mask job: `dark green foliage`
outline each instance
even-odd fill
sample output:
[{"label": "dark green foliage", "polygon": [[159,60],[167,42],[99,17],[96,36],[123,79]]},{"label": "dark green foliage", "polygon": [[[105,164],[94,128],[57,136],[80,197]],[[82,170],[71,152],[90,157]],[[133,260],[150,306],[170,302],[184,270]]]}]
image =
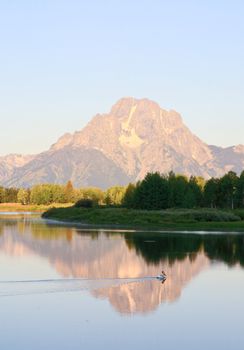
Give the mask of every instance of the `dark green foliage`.
[{"label": "dark green foliage", "polygon": [[150,210],[164,209],[168,207],[169,193],[169,188],[167,179],[162,176],[157,172],[155,173],[148,173],[142,182],[137,185],[134,192],[135,204],[135,208],[145,209]]},{"label": "dark green foliage", "polygon": [[202,178],[191,176],[190,179],[182,175],[177,175],[171,171],[167,176],[156,173],[148,173],[144,179],[135,185],[129,185],[125,192],[124,198],[122,202],[124,207],[131,208],[153,210],[171,208],[197,208],[202,207],[234,209],[237,208],[244,208],[244,172],[238,177],[235,172],[230,171],[220,179],[216,178],[212,178],[205,182]]},{"label": "dark green foliage", "polygon": [[[239,217],[237,213],[233,214],[232,212],[228,212],[217,210],[202,209],[198,210],[194,210],[190,211],[188,215],[185,216],[186,218],[194,220],[200,222],[226,222],[239,221],[241,220],[240,215]],[[184,217],[184,214],[181,216]]]},{"label": "dark green foliage", "polygon": [[244,208],[244,171],[243,171],[240,176],[237,185],[236,197],[237,207],[240,208]]},{"label": "dark green foliage", "polygon": [[135,186],[130,184],[127,189],[124,196],[123,205],[128,208],[132,208],[152,210],[172,208],[188,208],[201,207],[203,199],[202,187],[197,177],[191,177],[189,181],[188,181],[187,177],[180,175],[175,175],[172,171],[168,176],[162,175],[156,172],[157,173],[148,173],[144,179]]},{"label": "dark green foliage", "polygon": [[237,216],[241,218],[241,220],[243,220],[244,222],[244,209],[236,209],[232,212]]},{"label": "dark green foliage", "polygon": [[185,199],[188,189],[188,181],[186,177],[181,175],[175,175],[172,171],[169,175],[169,207],[174,208],[182,208],[186,206],[186,197]]},{"label": "dark green foliage", "polygon": [[[185,203],[185,207],[190,208],[199,207],[202,205],[203,197],[202,189],[201,188],[196,177],[192,176],[191,176],[189,181],[185,200],[184,203]],[[187,201],[187,197],[189,198]]]},{"label": "dark green foliage", "polygon": [[236,208],[237,196],[237,192],[238,178],[235,172],[230,171],[220,179],[219,186],[219,206],[225,208],[229,208],[234,209],[235,206]]},{"label": "dark green foliage", "polygon": [[136,187],[135,185],[130,183],[127,187],[123,198],[122,205],[123,207],[130,208],[134,208],[134,199]]},{"label": "dark green foliage", "polygon": [[94,201],[91,199],[82,199],[78,200],[75,204],[74,207],[79,208],[92,208],[94,205]]},{"label": "dark green foliage", "polygon": [[206,182],[204,189],[204,202],[205,206],[213,208],[216,208],[218,204],[218,200],[219,184],[219,179],[212,178]]}]

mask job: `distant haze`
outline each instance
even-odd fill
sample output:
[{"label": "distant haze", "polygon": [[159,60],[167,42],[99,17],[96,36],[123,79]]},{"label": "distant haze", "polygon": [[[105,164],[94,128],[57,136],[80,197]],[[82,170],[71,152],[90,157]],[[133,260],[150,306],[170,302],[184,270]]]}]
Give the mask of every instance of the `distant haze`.
[{"label": "distant haze", "polygon": [[103,1],[97,0],[83,1],[49,0],[37,1],[26,0],[22,1],[2,1],[0,5],[0,26],[1,44],[0,67],[0,154],[17,153],[37,153],[49,148],[52,143],[63,133],[82,129],[97,111],[108,113],[111,105],[122,96],[146,97],[156,101],[165,108],[179,111],[190,129],[208,144],[225,146],[244,143],[243,131],[244,127],[244,65],[244,2],[240,0],[231,1],[155,0],[145,0]]}]

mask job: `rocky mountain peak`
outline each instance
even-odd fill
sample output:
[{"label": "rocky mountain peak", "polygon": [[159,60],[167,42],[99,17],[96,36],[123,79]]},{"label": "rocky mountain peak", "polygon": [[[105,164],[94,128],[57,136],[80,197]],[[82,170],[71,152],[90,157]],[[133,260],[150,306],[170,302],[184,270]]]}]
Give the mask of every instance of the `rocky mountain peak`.
[{"label": "rocky mountain peak", "polygon": [[5,156],[0,157],[0,162],[5,162],[10,166],[16,167],[20,167],[24,165],[33,159],[35,157],[32,155],[28,155],[14,154],[10,154]]},{"label": "rocky mountain peak", "polygon": [[235,146],[234,149],[236,153],[240,153],[244,154],[244,145],[238,144],[240,145]]},{"label": "rocky mountain peak", "polygon": [[112,107],[110,113],[119,117],[121,116],[123,117],[127,115],[133,107],[137,106],[137,108],[141,111],[149,112],[153,110],[157,110],[160,109],[159,105],[155,102],[146,98],[139,99],[132,97],[124,97],[117,101]]},{"label": "rocky mountain peak", "polygon": [[51,146],[51,150],[53,150],[53,151],[61,149],[69,144],[72,140],[73,139],[73,135],[70,133],[65,133],[64,135],[60,137],[56,143]]},{"label": "rocky mountain peak", "polygon": [[215,146],[209,146],[192,133],[184,123],[179,113],[173,110],[166,110],[162,108],[155,102],[145,98],[139,99],[131,97],[124,97],[114,104],[108,113],[96,114],[83,129],[72,134],[64,134],[48,151],[36,156],[32,159],[22,160],[16,157],[14,161],[11,157],[0,160],[0,180],[4,185],[19,186],[31,185],[40,182],[53,182],[64,183],[71,179],[76,186],[92,186],[105,187],[118,184],[123,184],[141,179],[149,172],[157,171],[164,173],[171,171],[188,175],[198,175],[208,178],[212,176],[220,176],[230,170],[240,173],[244,167],[244,145],[239,145],[235,147],[222,148]]}]

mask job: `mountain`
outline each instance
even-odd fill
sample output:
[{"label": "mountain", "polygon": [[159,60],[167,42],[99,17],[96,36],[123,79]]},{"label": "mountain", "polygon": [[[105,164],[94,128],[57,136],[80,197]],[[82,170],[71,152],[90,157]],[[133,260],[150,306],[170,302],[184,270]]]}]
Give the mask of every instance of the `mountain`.
[{"label": "mountain", "polygon": [[[236,146],[224,148],[213,146],[209,146],[214,157],[214,162],[213,164],[214,168],[218,169],[222,169],[223,172],[226,173],[229,171],[233,171],[239,174],[244,170],[244,145],[240,145]],[[220,175],[222,174],[220,171]]]},{"label": "mountain", "polygon": [[0,157],[0,181],[3,182],[8,181],[12,176],[15,169],[20,168],[24,166],[29,162],[34,159],[34,156],[30,155],[11,154],[3,157]]},{"label": "mountain", "polygon": [[136,181],[143,178],[148,171],[157,171],[164,173],[171,171],[188,175],[198,175],[208,178],[212,176],[220,176],[230,170],[240,173],[244,167],[244,145],[225,148],[208,145],[202,141],[189,130],[183,122],[180,114],[173,110],[168,111],[163,109],[156,103],[147,99],[135,99],[130,97],[119,100],[107,114],[97,114],[83,129],[72,134],[65,134],[47,151],[35,156],[27,157],[23,164],[12,163],[8,160],[10,156],[0,158],[0,183],[6,186],[30,186],[37,183],[43,182],[64,183],[71,179],[75,186],[96,186],[104,188],[118,184],[124,185],[131,181]]}]

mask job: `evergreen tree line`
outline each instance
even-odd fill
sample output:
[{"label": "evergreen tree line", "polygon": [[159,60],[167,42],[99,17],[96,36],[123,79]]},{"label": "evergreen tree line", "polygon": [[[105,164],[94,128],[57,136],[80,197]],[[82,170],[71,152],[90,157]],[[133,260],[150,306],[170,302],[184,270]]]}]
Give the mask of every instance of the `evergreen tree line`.
[{"label": "evergreen tree line", "polygon": [[131,184],[127,187],[123,201],[123,205],[128,208],[143,209],[152,210],[172,208],[198,208],[202,207],[231,209],[240,208],[244,208],[244,170],[239,177],[235,172],[230,171],[221,178],[212,178],[206,181],[201,177],[192,176],[188,178],[182,175],[177,175],[172,172],[166,175],[162,175],[158,173],[148,173],[144,179],[135,185]]},{"label": "evergreen tree line", "polygon": [[212,178],[206,181],[201,177],[192,176],[189,178],[183,175],[178,175],[173,172],[168,174],[148,173],[143,180],[125,187],[121,186],[114,186],[104,191],[95,187],[91,187],[76,189],[69,180],[66,185],[50,184],[44,184],[36,185],[29,189],[21,188],[8,188],[0,187],[0,203],[19,203],[23,204],[48,205],[54,203],[75,203],[81,200],[90,200],[93,205],[120,206],[127,208],[153,210],[173,208],[198,208],[202,207],[231,209],[240,208],[244,208],[244,170],[239,177],[235,172],[230,171],[221,178]]}]

